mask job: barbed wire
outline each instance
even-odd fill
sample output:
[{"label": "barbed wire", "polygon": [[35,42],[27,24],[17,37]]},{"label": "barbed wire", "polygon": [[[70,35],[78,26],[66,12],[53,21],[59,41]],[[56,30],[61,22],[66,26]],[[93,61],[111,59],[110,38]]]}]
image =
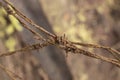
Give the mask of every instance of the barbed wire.
[{"label": "barbed wire", "polygon": [[[1,53],[0,56],[1,57],[9,56],[15,54],[19,52],[23,52],[27,51],[40,49],[48,46],[53,45],[58,47],[65,51],[67,53],[79,54],[83,54],[83,55],[91,57],[96,59],[100,59],[100,60],[108,62],[113,64],[120,68],[120,59],[118,55],[120,55],[120,52],[110,47],[108,47],[100,45],[93,44],[83,43],[77,42],[73,42],[67,39],[65,35],[61,36],[56,35],[51,33],[40,26],[39,26],[26,16],[13,6],[11,2],[8,0],[1,0],[4,2],[0,2],[1,6],[7,11],[8,15],[12,15],[13,16],[20,22],[22,26],[34,34],[34,36],[36,36],[40,39],[38,40],[42,40],[42,42],[33,44],[34,45],[30,45],[26,47],[16,50],[12,52]],[[103,49],[109,51],[109,53],[115,58],[110,58],[97,54],[98,53],[93,53],[87,50],[85,50],[81,48],[77,47],[80,46],[90,48],[96,48]],[[33,28],[35,28],[39,30],[48,37],[44,37],[36,31],[30,28],[27,24],[28,23],[33,26]],[[27,23],[25,23],[26,21]]]}]

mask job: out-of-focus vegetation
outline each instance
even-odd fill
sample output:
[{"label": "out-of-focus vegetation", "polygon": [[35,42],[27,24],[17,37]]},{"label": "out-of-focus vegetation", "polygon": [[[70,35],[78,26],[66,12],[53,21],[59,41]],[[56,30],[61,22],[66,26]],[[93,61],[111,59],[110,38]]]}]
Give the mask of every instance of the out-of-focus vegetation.
[{"label": "out-of-focus vegetation", "polygon": [[22,31],[22,27],[21,26],[17,20],[17,19],[10,15],[8,15],[6,11],[1,7],[0,8],[0,38],[3,42],[4,43],[6,48],[10,51],[14,51],[15,49],[16,44],[17,42],[15,38],[13,36],[16,30],[18,31]]},{"label": "out-of-focus vegetation", "polygon": [[[93,35],[93,32],[91,28],[90,28],[93,24],[93,26],[97,26],[100,21],[97,20],[99,20],[98,17],[100,18],[99,14],[100,15],[104,15],[104,12],[105,14],[107,9],[108,11],[109,6],[107,6],[113,3],[112,0],[98,1],[100,0],[91,1],[93,0],[87,1],[89,0],[78,0],[72,1],[74,0],[66,1],[68,0],[63,1],[63,0],[62,1],[54,0],[49,2],[46,0],[42,1],[43,3],[43,7],[48,17],[50,22],[53,24],[53,28],[56,33],[62,35],[63,35],[65,32],[68,37],[69,35],[69,39],[76,41],[91,42],[97,43],[94,41],[96,41]],[[60,4],[55,4],[58,3]]]}]

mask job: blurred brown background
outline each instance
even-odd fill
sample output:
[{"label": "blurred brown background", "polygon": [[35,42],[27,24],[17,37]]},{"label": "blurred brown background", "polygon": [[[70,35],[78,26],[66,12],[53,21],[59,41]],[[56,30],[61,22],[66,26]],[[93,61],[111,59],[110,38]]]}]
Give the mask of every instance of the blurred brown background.
[{"label": "blurred brown background", "polygon": [[[120,51],[120,1],[118,0],[10,0],[20,11],[33,20],[39,25],[43,27],[47,30],[58,35],[61,35],[66,34],[67,38],[72,41],[76,41],[88,43],[92,43],[96,44],[96,43],[112,47]],[[120,69],[117,67],[109,63],[94,59],[81,55],[70,54],[66,58],[63,51],[53,46],[50,46],[43,49],[36,51],[25,52],[23,53],[13,55],[8,57],[0,58],[1,65],[2,64],[3,64],[10,70],[17,74],[23,78],[23,80],[119,80],[120,78]],[[0,39],[0,52],[6,52],[9,50],[6,46],[5,41],[6,41],[12,36],[16,42],[15,45],[15,49],[18,49],[30,44],[36,43],[36,42],[33,38],[33,36],[28,30],[24,29],[20,32],[16,30],[13,34],[9,35],[5,35],[6,37]],[[1,70],[0,76],[0,80],[10,80],[10,78]],[[96,50],[94,52],[98,54],[102,54],[106,56],[110,56],[106,51],[100,50]],[[92,49],[88,49],[88,50],[93,51]]]}]

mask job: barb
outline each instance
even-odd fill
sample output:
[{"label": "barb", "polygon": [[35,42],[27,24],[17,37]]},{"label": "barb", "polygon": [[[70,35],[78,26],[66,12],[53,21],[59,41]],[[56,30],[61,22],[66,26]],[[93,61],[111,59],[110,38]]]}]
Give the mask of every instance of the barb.
[{"label": "barb", "polygon": [[[113,64],[119,67],[120,67],[120,62],[118,60],[109,58],[96,54],[93,53],[79,48],[72,44],[68,43],[68,45],[66,46],[60,46],[60,48],[61,48],[67,52],[67,53],[70,52],[75,53],[73,54],[77,53],[75,54],[81,54],[94,58],[102,60]],[[69,46],[69,44],[70,44],[70,45]]]},{"label": "barb", "polygon": [[[86,50],[81,49],[76,46],[76,44],[78,45],[78,43],[75,43],[72,42],[65,39],[65,36],[59,36],[61,37],[58,36],[55,40],[55,45],[56,43],[59,47],[60,48],[64,50],[65,50],[66,53],[70,52],[76,54],[74,53],[81,54],[94,58],[102,60],[113,64],[119,67],[120,67],[120,62],[118,60],[109,58],[96,54],[93,53]],[[87,47],[100,48],[102,48],[100,47],[107,49],[105,48],[109,49],[109,46],[108,48],[103,46],[94,45],[90,44],[91,45],[85,44],[80,43],[82,44],[80,44],[79,42],[79,45],[86,46]]]}]

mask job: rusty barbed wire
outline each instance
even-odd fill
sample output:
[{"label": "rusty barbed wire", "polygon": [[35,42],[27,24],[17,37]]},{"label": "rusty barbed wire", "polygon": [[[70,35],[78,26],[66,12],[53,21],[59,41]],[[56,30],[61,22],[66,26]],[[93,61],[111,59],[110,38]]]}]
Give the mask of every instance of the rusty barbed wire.
[{"label": "rusty barbed wire", "polygon": [[70,42],[76,45],[83,46],[83,47],[96,48],[100,48],[106,50],[111,53],[114,57],[120,61],[120,57],[117,55],[120,55],[120,52],[112,48],[100,45],[96,44],[90,44],[86,43],[74,42]]},{"label": "rusty barbed wire", "polygon": [[[8,14],[10,14],[17,18],[19,21],[24,27],[36,35],[40,34],[33,30],[32,30],[19,17],[21,17],[24,20],[34,26],[34,27],[40,30],[44,33],[50,36],[50,37],[48,37],[48,40],[49,38],[52,37],[52,39],[54,43],[53,43],[54,45],[62,46],[62,47],[66,47],[66,49],[65,50],[66,52],[69,52],[69,51],[73,52],[73,53],[76,53],[72,51],[72,49],[74,50],[74,48],[76,48],[75,50],[77,50],[77,48],[78,48],[78,50],[80,49],[78,47],[76,47],[76,45],[84,46],[84,47],[102,48],[102,49],[105,49],[108,50],[109,52],[111,52],[112,55],[114,53],[120,54],[117,50],[114,49],[109,47],[101,46],[100,45],[94,45],[94,44],[83,44],[83,43],[72,42],[66,39],[64,34],[64,36],[57,36],[49,32],[43,28],[34,23],[33,21],[26,17],[25,15],[23,14],[18,10],[8,0],[3,0],[6,4],[5,6],[2,7],[6,8],[6,11],[8,9]],[[116,58],[117,62],[119,60],[119,57],[116,57],[115,55],[114,56]],[[68,49],[68,47],[67,47],[69,44],[70,48]],[[19,52],[20,50],[19,50],[13,53]],[[74,46],[74,48],[71,48],[71,46]],[[89,55],[88,56],[93,57]],[[97,57],[94,57],[94,58],[97,58]],[[41,37],[40,35],[39,37]],[[71,49],[70,51],[69,49]],[[83,50],[85,52],[85,50]],[[95,54],[98,55],[98,54]],[[9,6],[11,6],[9,7]],[[10,8],[10,7],[12,7]],[[9,12],[11,12],[9,13]],[[46,40],[46,39],[44,38]],[[23,51],[21,50],[21,51]],[[12,8],[12,9],[11,9]],[[15,12],[15,13],[14,13]],[[31,46],[30,46],[31,47]],[[81,50],[82,50],[82,49]],[[25,51],[25,50],[24,50]],[[80,52],[80,51],[79,51]],[[87,51],[86,51],[87,52]],[[90,53],[89,53],[90,54]],[[84,54],[85,55],[85,54]],[[92,55],[92,54],[91,54]],[[120,63],[120,62],[119,63]]]},{"label": "rusty barbed wire", "polygon": [[[16,50],[12,52],[1,53],[0,56],[1,57],[9,56],[15,54],[19,52],[23,52],[27,51],[40,49],[48,46],[53,45],[58,47],[65,51],[67,53],[79,54],[83,54],[83,55],[97,59],[101,59],[100,60],[108,62],[113,64],[120,68],[120,58],[116,55],[120,55],[120,52],[112,48],[104,46],[93,44],[82,43],[69,41],[66,37],[65,35],[61,36],[56,35],[51,33],[40,26],[39,26],[32,21],[32,20],[27,17],[12,5],[12,3],[8,0],[3,0],[4,4],[1,1],[0,3],[5,10],[6,10],[8,14],[13,16],[16,17],[16,18],[23,26],[24,27],[31,32],[41,40],[42,40],[42,42],[33,44],[28,46],[21,49]],[[93,53],[91,52],[78,47],[76,46],[80,46],[90,48],[96,48],[103,49],[109,51],[109,53],[111,53],[114,58],[115,56],[115,59],[106,57],[98,54],[97,53]],[[34,30],[29,27],[28,26],[25,22],[29,23],[30,24],[35,28],[39,30],[47,36],[47,38],[45,38],[40,34]]]},{"label": "rusty barbed wire", "polygon": [[49,40],[46,41],[41,43],[37,43],[32,45],[29,45],[23,48],[13,51],[5,53],[1,53],[0,56],[0,57],[9,56],[19,52],[23,52],[33,50],[41,49],[42,48],[53,44],[53,41]]}]

